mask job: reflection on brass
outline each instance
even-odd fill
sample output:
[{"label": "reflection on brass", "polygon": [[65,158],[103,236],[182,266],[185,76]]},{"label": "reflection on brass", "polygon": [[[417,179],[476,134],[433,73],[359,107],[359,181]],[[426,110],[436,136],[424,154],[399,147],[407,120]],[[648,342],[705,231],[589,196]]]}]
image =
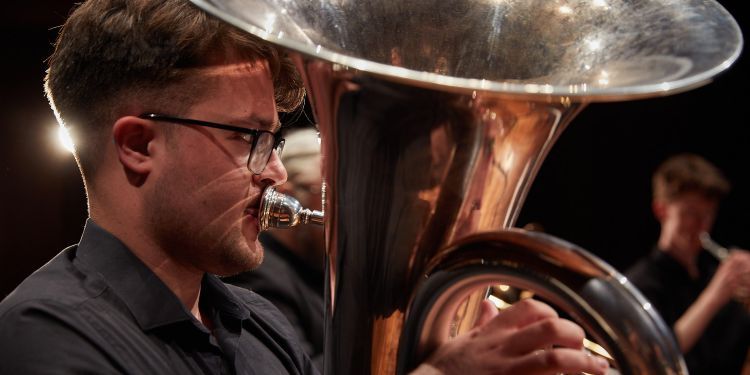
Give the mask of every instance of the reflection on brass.
[{"label": "reflection on brass", "polygon": [[439,345],[472,326],[476,302],[461,306],[462,301],[484,299],[489,286],[501,284],[522,289],[555,306],[581,325],[613,358],[618,371],[625,374],[685,374],[684,363],[668,327],[634,287],[612,267],[572,244],[544,234],[511,229],[533,180],[549,150],[572,119],[589,103],[650,97],[675,93],[701,86],[736,61],[743,43],[738,25],[719,4],[711,0],[423,0],[380,1],[312,0],[192,0],[195,4],[246,31],[285,48],[301,72],[321,135],[326,193],[325,229],[328,254],[325,366],[326,374],[406,374]]},{"label": "reflection on brass", "polygon": [[324,221],[324,215],[322,211],[308,209],[301,206],[298,200],[290,196],[277,192],[274,187],[270,186],[265,189],[262,195],[260,204],[259,225],[261,231],[271,228],[290,228],[302,224],[315,224],[322,225]]}]

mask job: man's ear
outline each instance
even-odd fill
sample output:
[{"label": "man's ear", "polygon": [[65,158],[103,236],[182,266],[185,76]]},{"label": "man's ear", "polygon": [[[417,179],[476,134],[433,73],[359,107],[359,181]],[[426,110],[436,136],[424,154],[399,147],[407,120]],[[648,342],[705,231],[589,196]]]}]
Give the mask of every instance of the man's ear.
[{"label": "man's ear", "polygon": [[655,217],[660,223],[664,220],[666,213],[666,204],[663,200],[659,200],[655,199],[652,202],[652,211]]},{"label": "man's ear", "polygon": [[117,120],[113,126],[112,133],[113,131],[114,144],[119,160],[132,182],[132,177],[141,176],[136,179],[142,182],[151,171],[153,166],[153,160],[149,150],[149,146],[154,140],[154,135],[153,122],[133,116],[125,116]]}]

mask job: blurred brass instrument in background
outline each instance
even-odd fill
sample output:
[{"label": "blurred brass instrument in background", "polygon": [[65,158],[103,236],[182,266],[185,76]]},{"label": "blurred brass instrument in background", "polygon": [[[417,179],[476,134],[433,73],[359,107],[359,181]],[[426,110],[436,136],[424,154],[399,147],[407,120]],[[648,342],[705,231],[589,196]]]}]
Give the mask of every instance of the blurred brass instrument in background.
[{"label": "blurred brass instrument in background", "polygon": [[584,327],[591,341],[604,348],[616,371],[625,374],[686,374],[684,363],[668,327],[625,277],[601,260],[577,246],[545,234],[512,229],[530,185],[550,148],[573,118],[590,102],[630,100],[677,93],[704,85],[738,58],[742,45],[741,31],[732,16],[713,0],[371,0],[192,0],[195,4],[235,26],[286,49],[303,76],[322,140],[326,239],[328,252],[325,373],[332,374],[404,374],[426,358],[438,345],[473,326],[480,300],[487,299],[489,287],[503,285],[547,302]]},{"label": "blurred brass instrument in background", "polygon": [[[702,246],[705,250],[719,261],[724,262],[730,254],[730,250],[716,242],[712,238],[708,232],[701,233],[699,238]],[[750,312],[750,290],[743,285],[736,288],[733,296],[736,301],[743,305],[748,312]],[[746,360],[747,366],[746,364],[747,373],[750,374],[750,356],[748,356]]]},{"label": "blurred brass instrument in background", "polygon": [[700,241],[703,248],[718,260],[723,262],[729,255],[729,250],[723,246],[714,241],[711,237],[709,233],[705,232],[700,234]]}]

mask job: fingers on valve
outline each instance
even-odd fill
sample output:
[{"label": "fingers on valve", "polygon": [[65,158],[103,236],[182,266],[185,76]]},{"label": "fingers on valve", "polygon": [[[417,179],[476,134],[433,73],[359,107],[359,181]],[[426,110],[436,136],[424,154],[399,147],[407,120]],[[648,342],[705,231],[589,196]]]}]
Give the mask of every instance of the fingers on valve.
[{"label": "fingers on valve", "polygon": [[497,307],[491,302],[487,300],[484,300],[480,307],[480,313],[478,318],[474,325],[476,327],[480,327],[486,324],[499,314]]},{"label": "fingers on valve", "polygon": [[510,342],[513,342],[512,350],[517,354],[527,353],[542,348],[559,346],[579,350],[583,348],[583,341],[585,337],[585,333],[581,327],[568,320],[556,318],[551,318],[536,322],[516,331],[511,337]]},{"label": "fingers on valve", "polygon": [[558,317],[557,312],[550,306],[539,301],[531,299],[525,299],[516,303],[512,306],[504,310],[487,325],[489,329],[521,328],[538,321]]},{"label": "fingers on valve", "polygon": [[516,370],[522,371],[518,373],[532,374],[571,373],[606,374],[609,368],[609,364],[604,358],[592,355],[585,351],[567,348],[557,348],[553,349],[538,350],[528,354],[516,362]]}]

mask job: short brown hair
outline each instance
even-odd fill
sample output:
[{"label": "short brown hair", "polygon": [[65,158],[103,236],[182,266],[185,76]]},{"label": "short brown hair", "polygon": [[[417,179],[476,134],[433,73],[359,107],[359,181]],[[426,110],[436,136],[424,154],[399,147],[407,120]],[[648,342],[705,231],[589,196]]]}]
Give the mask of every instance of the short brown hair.
[{"label": "short brown hair", "polygon": [[45,81],[45,91],[60,124],[68,127],[75,139],[85,135],[86,141],[76,146],[76,157],[84,179],[94,174],[107,139],[108,129],[102,124],[111,124],[118,116],[126,100],[136,100],[140,103],[163,103],[185,109],[194,103],[191,90],[179,86],[189,75],[189,69],[210,65],[211,62],[236,56],[251,61],[267,61],[274,81],[277,109],[281,112],[291,111],[301,104],[304,93],[299,75],[290,61],[271,45],[207,14],[186,0],[87,0],[73,11],[59,33]]},{"label": "short brown hair", "polygon": [[691,192],[700,194],[709,199],[721,200],[730,190],[730,184],[719,169],[702,157],[695,154],[685,153],[673,156],[664,161],[657,169],[652,178],[654,200],[661,201],[670,201],[685,193]]}]

